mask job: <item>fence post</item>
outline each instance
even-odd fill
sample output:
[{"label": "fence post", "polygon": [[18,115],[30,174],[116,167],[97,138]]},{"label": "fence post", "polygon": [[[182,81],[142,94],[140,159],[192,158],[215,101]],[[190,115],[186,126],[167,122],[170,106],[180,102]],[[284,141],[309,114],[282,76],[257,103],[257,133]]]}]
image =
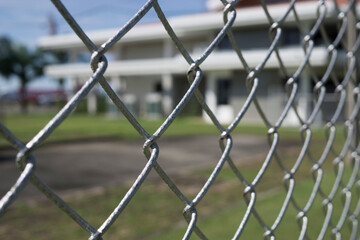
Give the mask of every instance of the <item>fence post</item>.
[{"label": "fence post", "polygon": [[[350,120],[350,117],[354,107],[355,107],[354,90],[358,85],[359,68],[358,65],[358,54],[354,51],[354,56],[356,60],[355,70],[352,72],[351,79],[347,85],[347,97],[346,118]],[[355,44],[357,36],[357,30],[356,23],[357,25],[356,6],[356,1],[355,1],[348,13],[347,39],[347,52],[350,52]],[[355,135],[352,141],[352,146],[357,147],[359,142],[359,117],[358,114],[355,120],[354,127]],[[349,69],[351,64],[351,59],[348,59],[348,64],[347,68]],[[351,0],[349,0],[349,4],[351,4]]]}]

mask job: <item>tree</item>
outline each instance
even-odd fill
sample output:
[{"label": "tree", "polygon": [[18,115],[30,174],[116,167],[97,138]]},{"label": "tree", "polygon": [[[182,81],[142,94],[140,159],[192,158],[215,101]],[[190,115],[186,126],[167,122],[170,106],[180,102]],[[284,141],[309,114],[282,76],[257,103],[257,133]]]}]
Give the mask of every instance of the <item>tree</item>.
[{"label": "tree", "polygon": [[[63,64],[67,62],[69,57],[67,52],[61,51],[52,51],[46,53],[49,59],[48,63],[49,62],[52,64]],[[57,79],[59,86],[61,89],[65,89],[64,88],[65,79],[61,77]]]},{"label": "tree", "polygon": [[43,54],[39,49],[33,50],[28,48],[22,45],[18,45],[14,43],[8,38],[4,37],[0,37],[0,74],[7,78],[11,76],[16,76],[19,78],[21,85],[19,99],[20,97],[20,102],[23,112],[27,112],[27,106],[28,104],[26,94],[27,96],[26,88],[28,83],[36,77],[43,74],[43,69],[45,65],[45,59]]}]

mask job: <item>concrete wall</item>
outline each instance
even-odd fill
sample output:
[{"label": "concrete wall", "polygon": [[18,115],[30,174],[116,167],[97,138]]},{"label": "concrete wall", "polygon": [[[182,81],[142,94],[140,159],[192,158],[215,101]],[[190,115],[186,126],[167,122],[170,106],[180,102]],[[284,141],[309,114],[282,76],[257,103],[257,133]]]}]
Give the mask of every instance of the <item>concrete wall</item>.
[{"label": "concrete wall", "polygon": [[[260,83],[258,88],[256,92],[256,96],[263,110],[270,121],[275,121],[280,116],[284,103],[285,92],[283,83],[283,79],[279,75],[277,70],[265,70],[261,72],[258,78]],[[234,115],[238,115],[237,114],[243,106],[249,94],[249,92],[246,87],[246,73],[242,71],[238,71],[233,74],[232,80],[231,97],[230,103],[234,110]],[[251,122],[260,122],[262,121],[253,103],[245,115],[244,120]]]},{"label": "concrete wall", "polygon": [[154,41],[156,42],[137,43],[135,44],[131,43],[127,43],[121,46],[121,52],[120,59],[122,60],[143,59],[158,58],[162,58],[163,56],[163,42],[159,41]]},{"label": "concrete wall", "polygon": [[[122,60],[147,59],[155,58],[172,57],[176,55],[180,54],[174,43],[170,42],[169,44],[166,40],[164,41],[157,41],[142,43],[126,43],[119,46],[119,54],[118,58]],[[196,37],[181,39],[183,45],[187,51],[191,54],[199,54],[203,52],[209,44],[209,40],[205,35],[200,37]],[[167,43],[170,46],[166,46]]]},{"label": "concrete wall", "polygon": [[[191,54],[200,55],[206,48],[210,43],[210,40],[211,34],[208,33],[208,35],[195,37],[189,38],[185,38],[181,39],[181,41],[186,50]],[[174,48],[174,55],[179,54],[179,52],[178,50]]]},{"label": "concrete wall", "polygon": [[157,83],[161,83],[161,77],[159,76],[155,76],[151,77],[129,77],[123,78],[126,85],[126,86],[125,90],[126,94],[132,94],[136,96],[138,104],[139,110],[138,114],[143,116],[146,112],[145,103],[146,105],[146,96],[151,93],[155,93],[155,86]]},{"label": "concrete wall", "polygon": [[[233,33],[238,46],[243,50],[251,50],[268,49],[271,44],[271,40],[269,34],[269,26],[265,26],[261,27],[248,29],[246,28],[242,28],[234,29]],[[278,45],[280,47],[299,46],[300,42],[301,42],[300,33],[298,29],[294,27],[284,27]],[[218,48],[221,49],[232,49],[229,39],[225,35],[225,37],[219,45]]]}]

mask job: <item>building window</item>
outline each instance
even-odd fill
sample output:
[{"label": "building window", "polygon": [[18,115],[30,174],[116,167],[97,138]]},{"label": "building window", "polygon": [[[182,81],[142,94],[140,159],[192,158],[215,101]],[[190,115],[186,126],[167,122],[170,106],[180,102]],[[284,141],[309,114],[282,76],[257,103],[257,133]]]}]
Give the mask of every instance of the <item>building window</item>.
[{"label": "building window", "polygon": [[286,46],[294,46],[299,44],[300,42],[300,33],[298,29],[296,28],[290,28],[288,29],[284,29],[283,41],[283,45]]},{"label": "building window", "polygon": [[[321,33],[321,31],[317,31],[314,37],[315,46],[316,45],[324,45],[333,43],[337,36],[339,28],[336,25],[332,24],[328,24],[323,28],[325,28],[326,36],[328,40],[326,43],[323,37],[324,37]],[[342,44],[340,44],[335,48],[340,49],[342,48]]]},{"label": "building window", "polygon": [[154,92],[158,93],[162,93],[163,92],[163,88],[161,82],[156,82],[154,86]]},{"label": "building window", "polygon": [[225,35],[223,39],[222,39],[218,45],[218,49],[223,50],[228,50],[232,48],[232,46],[229,39],[227,35]]},{"label": "building window", "polygon": [[217,105],[228,105],[229,103],[230,97],[230,93],[231,81],[228,79],[221,79],[217,81]]},{"label": "building window", "polygon": [[91,57],[91,53],[87,51],[83,51],[85,52],[78,52],[76,55],[76,62],[79,63],[88,63],[90,61]]},{"label": "building window", "polygon": [[[235,29],[233,30],[234,38],[238,47],[243,50],[257,49],[268,48],[271,44],[268,34],[268,29],[264,28],[261,28],[257,29]],[[232,49],[232,46],[230,41],[227,35],[226,35],[219,44],[218,48],[220,51]]]}]

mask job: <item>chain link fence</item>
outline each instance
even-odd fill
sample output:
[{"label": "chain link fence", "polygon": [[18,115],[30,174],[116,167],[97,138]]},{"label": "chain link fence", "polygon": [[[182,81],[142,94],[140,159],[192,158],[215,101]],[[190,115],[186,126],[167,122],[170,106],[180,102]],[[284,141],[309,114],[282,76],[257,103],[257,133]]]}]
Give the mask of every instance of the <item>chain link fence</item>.
[{"label": "chain link fence", "polygon": [[[341,239],[341,233],[347,222],[350,239],[357,239],[359,235],[359,220],[360,206],[359,193],[360,181],[358,173],[360,162],[358,140],[358,120],[360,104],[358,74],[358,52],[360,44],[358,33],[358,20],[356,12],[356,1],[342,2],[317,1],[317,9],[313,9],[317,19],[310,29],[304,27],[302,20],[297,15],[297,0],[286,1],[287,9],[280,18],[274,19],[268,8],[269,4],[263,0],[258,1],[267,17],[269,36],[271,43],[264,58],[253,68],[248,64],[242,48],[235,39],[232,26],[237,19],[237,13],[235,6],[242,1],[220,1],[223,5],[223,27],[199,58],[194,59],[186,49],[167,19],[160,4],[155,0],[149,0],[143,6],[118,32],[99,47],[88,36],[82,29],[60,0],[51,0],[57,9],[86,47],[92,54],[90,64],[93,74],[73,97],[56,115],[32,140],[25,144],[1,123],[0,132],[11,145],[18,151],[16,162],[20,172],[17,180],[0,202],[0,214],[3,215],[28,182],[33,184],[49,199],[81,228],[89,233],[91,239],[101,239],[120,216],[146,179],[151,170],[155,170],[171,191],[180,199],[184,206],[183,215],[187,223],[187,229],[182,238],[187,239],[196,234],[200,239],[212,239],[212,235],[207,237],[197,223],[198,215],[197,206],[206,195],[225,164],[229,165],[245,189],[243,195],[247,208],[233,235],[233,239],[239,239],[249,224],[249,217],[254,217],[263,228],[265,239],[275,239],[277,229],[290,206],[296,209],[300,235],[292,238],[309,239],[307,232],[309,225],[308,213],[315,203],[315,197],[321,197],[324,214],[317,219],[323,222],[317,239],[323,239],[328,231],[334,239]],[[147,160],[146,164],[131,187],[112,212],[98,229],[89,223],[73,209],[37,176],[35,168],[36,160],[33,153],[69,115],[96,84],[100,84],[108,96],[137,132],[144,138],[143,153]],[[104,54],[127,34],[152,8],[156,11],[158,18],[180,53],[188,64],[187,76],[189,83],[188,89],[163,123],[155,133],[148,133],[127,108],[121,99],[111,87],[104,76],[107,70],[108,63]],[[219,142],[222,155],[203,186],[194,199],[190,199],[182,192],[157,161],[160,148],[157,141],[167,130],[182,110],[184,106],[194,96],[219,133]],[[232,49],[237,54],[239,64],[247,71],[246,82],[248,94],[245,102],[228,128],[221,124],[218,118],[206,103],[203,95],[198,87],[203,78],[202,64],[212,54],[224,37],[229,39]],[[232,133],[242,121],[250,106],[255,107],[268,130],[267,136],[269,151],[254,179],[245,178],[241,169],[233,162],[231,154],[233,146]],[[271,56],[275,56],[278,63],[278,69],[286,79],[282,87],[286,90],[287,98],[285,106],[275,122],[269,120],[257,97],[257,90],[262,84],[260,75]],[[286,196],[274,222],[270,224],[265,221],[263,213],[257,210],[256,200],[258,196],[257,188],[272,161],[280,166]],[[294,73],[290,74],[286,66],[287,59],[282,58],[279,43],[290,15],[294,19],[297,27],[301,34],[304,57]],[[298,138],[302,144],[296,160],[292,166],[286,163],[287,159],[281,156],[278,147],[284,122],[290,111],[294,111],[300,127]],[[316,120],[324,108],[324,101],[329,94],[336,95],[334,109],[328,121],[323,122],[325,144],[321,156],[315,158],[309,148],[313,143],[312,138]],[[312,165],[311,172],[313,179],[312,191],[305,205],[299,204],[293,193],[298,180],[295,176],[301,165],[309,159]],[[299,93],[300,77],[305,71],[309,72],[314,86],[310,97],[314,104],[308,117],[304,118],[298,112],[297,97]],[[320,75],[314,71],[311,62],[319,38],[327,52],[328,64]],[[322,189],[321,184],[325,171],[323,166],[330,160],[336,177],[329,193]],[[336,36],[331,39],[325,26],[329,22],[336,27]],[[344,129],[344,140],[341,146],[335,146],[335,137]],[[336,63],[340,60],[342,55],[345,60],[345,69],[336,69]],[[341,213],[338,219],[333,220],[333,213],[337,208]],[[334,198],[340,195],[343,204],[335,204]],[[329,5],[334,9],[334,15],[328,17]],[[349,178],[344,177],[345,169],[350,169],[351,173]],[[332,92],[326,87],[330,82],[335,86]]]}]

